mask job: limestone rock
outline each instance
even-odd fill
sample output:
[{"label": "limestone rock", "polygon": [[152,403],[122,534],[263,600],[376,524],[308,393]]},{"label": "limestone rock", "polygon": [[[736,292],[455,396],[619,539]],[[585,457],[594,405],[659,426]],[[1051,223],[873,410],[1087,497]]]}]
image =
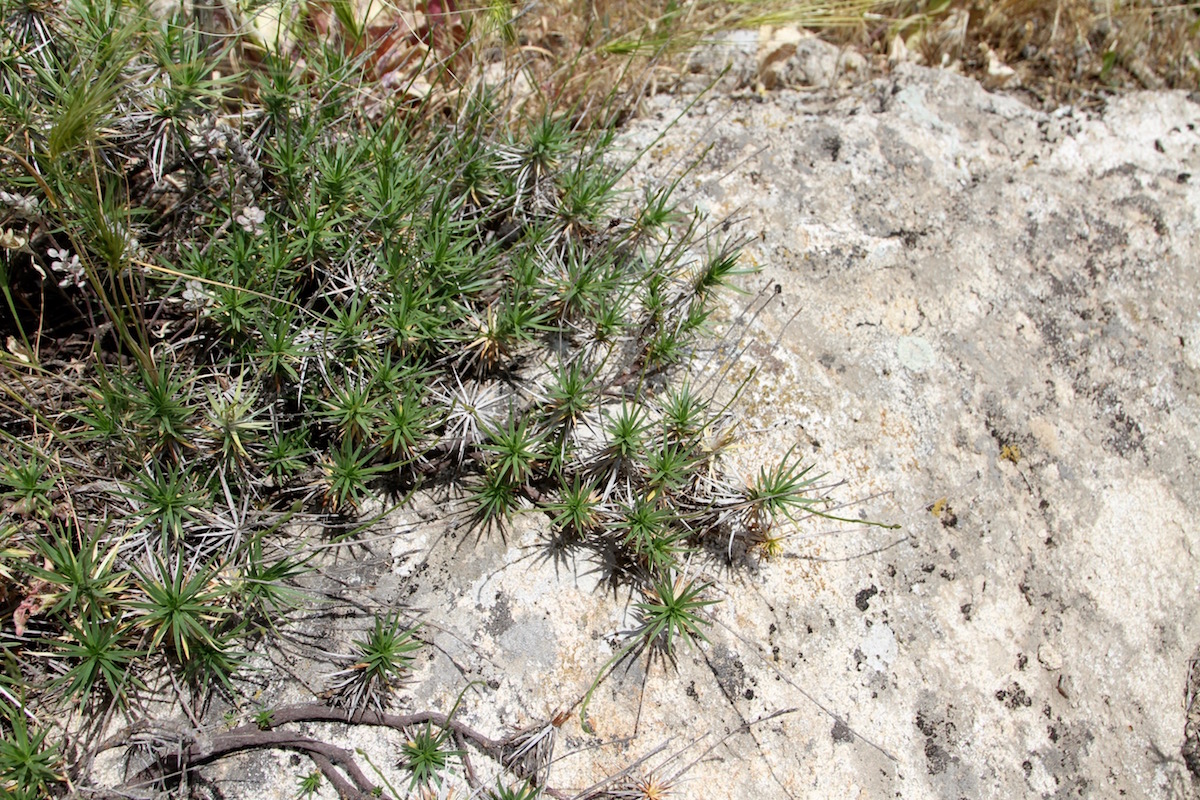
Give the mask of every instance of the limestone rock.
[{"label": "limestone rock", "polygon": [[[705,153],[682,183],[682,199],[751,238],[745,262],[763,267],[724,319],[725,344],[713,360],[729,388],[746,381],[742,436],[730,465],[746,474],[794,449],[841,485],[837,516],[900,523],[901,531],[815,519],[802,521],[776,560],[693,565],[724,586],[705,648],[682,652],[674,669],[640,659],[615,672],[592,699],[593,736],[565,717],[552,782],[579,790],[672,742],[641,767],[649,770],[677,751],[692,766],[672,796],[732,798],[1186,796],[1192,779],[1180,753],[1187,734],[1189,764],[1200,763],[1188,660],[1200,637],[1200,480],[1200,317],[1200,105],[1181,92],[1115,97],[1103,114],[1043,114],[958,76],[898,62],[893,76],[848,90],[702,99],[627,177],[632,185],[669,180],[682,152]],[[538,521],[523,517],[508,537],[463,541],[454,526],[417,510],[396,522],[390,561],[362,580],[363,606],[423,608],[432,648],[409,690],[426,704],[449,709],[469,682],[459,718],[495,736],[572,707],[633,624],[630,592],[604,582],[602,566],[544,550]],[[293,797],[296,783],[269,762],[227,767],[243,780],[221,783],[226,797]],[[658,94],[622,135],[630,152],[649,146],[688,99]],[[394,763],[395,741],[364,741],[376,764]],[[800,59],[804,39],[772,65]]]},{"label": "limestone rock", "polygon": [[[747,347],[728,379],[752,375],[741,457],[748,466],[797,446],[846,485],[847,514],[903,523],[904,535],[814,523],[804,526],[788,557],[762,565],[728,596],[713,646],[737,649],[752,696],[721,693],[694,717],[697,725],[723,716],[719,729],[787,707],[798,711],[723,748],[721,766],[697,765],[694,783],[732,797],[862,797],[1187,796],[1192,778],[1180,753],[1186,737],[1188,764],[1199,763],[1188,659],[1200,637],[1200,530],[1193,510],[1200,506],[1200,315],[1200,104],[1184,93],[1149,92],[1113,98],[1103,113],[1040,113],[963,77],[897,62],[894,76],[838,94],[774,92],[765,103],[713,97],[670,133],[671,149],[712,147],[689,177],[689,201],[713,216],[737,218],[751,240],[746,261],[762,266],[754,323],[739,339],[778,345]],[[648,140],[678,100],[661,96],[626,135],[631,147]],[[642,716],[641,735],[680,716],[688,701],[663,681],[664,706]],[[703,664],[683,676],[708,698]]]}]

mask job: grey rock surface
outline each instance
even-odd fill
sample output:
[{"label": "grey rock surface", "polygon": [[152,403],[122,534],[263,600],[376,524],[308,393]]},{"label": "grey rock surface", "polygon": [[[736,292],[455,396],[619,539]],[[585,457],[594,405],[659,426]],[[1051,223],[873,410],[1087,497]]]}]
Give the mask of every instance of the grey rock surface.
[{"label": "grey rock surface", "polygon": [[[735,796],[872,797],[1191,796],[1190,779],[1180,757],[1188,660],[1197,640],[1197,450],[1200,215],[1200,105],[1183,94],[1137,94],[1113,100],[1102,115],[1042,114],[952,74],[902,66],[893,76],[836,97],[779,93],[762,102],[716,98],[699,103],[651,153],[662,164],[688,145],[712,147],[689,176],[693,201],[714,216],[732,216],[753,239],[747,251],[778,296],[753,321],[750,346],[733,373],[757,367],[748,420],[756,453],[775,454],[799,442],[855,496],[888,495],[859,505],[873,517],[902,522],[908,540],[875,552],[864,530],[799,543],[790,560],[764,564],[725,608],[744,639],[732,641],[756,696],[728,699],[746,718],[792,704],[801,710],[759,734]],[[656,123],[644,120],[628,133],[630,144],[650,141]],[[671,119],[680,101],[660,97],[655,119]]]},{"label": "grey rock surface", "polygon": [[[901,524],[901,531],[815,520],[800,525],[778,559],[694,564],[723,587],[706,647],[680,653],[676,670],[642,660],[605,681],[592,704],[593,736],[572,716],[560,728],[553,783],[581,789],[649,754],[635,772],[668,775],[692,761],[673,797],[834,798],[1191,797],[1193,781],[1182,759],[1189,657],[1200,640],[1197,418],[1200,411],[1200,105],[1183,94],[1135,94],[1113,100],[1102,114],[1039,113],[954,74],[902,66],[890,77],[838,91],[704,98],[685,113],[686,96],[656,95],[622,137],[629,152],[650,148],[630,182],[661,181],[699,155],[680,188],[685,200],[751,238],[745,256],[762,268],[723,324],[723,349],[708,368],[726,387],[750,379],[733,467],[748,475],[792,448],[829,475],[845,515]],[[506,539],[464,537],[429,507],[402,511],[380,535],[378,573],[361,579],[364,604],[421,608],[434,643],[411,691],[448,709],[471,680],[461,718],[494,735],[548,717],[576,702],[634,622],[628,590],[604,584],[599,566],[541,548],[542,522],[524,517]],[[284,755],[277,763],[223,767],[256,784],[251,797],[293,797],[296,785]],[[387,734],[360,732],[355,742],[381,767],[395,762],[396,744]]]}]

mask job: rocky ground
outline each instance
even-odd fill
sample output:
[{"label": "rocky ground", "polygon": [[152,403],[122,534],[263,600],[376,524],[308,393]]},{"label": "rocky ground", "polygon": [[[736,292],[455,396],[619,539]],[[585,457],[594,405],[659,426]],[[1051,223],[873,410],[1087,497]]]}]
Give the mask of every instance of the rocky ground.
[{"label": "rocky ground", "polygon": [[[1112,99],[1102,112],[1039,112],[955,74],[899,64],[886,78],[840,81],[821,45],[815,67],[784,57],[770,88],[749,78],[737,60],[722,89],[685,111],[689,89],[651,97],[623,135],[625,148],[651,148],[632,183],[666,179],[699,156],[680,189],[689,202],[750,238],[746,257],[762,268],[723,326],[728,335],[707,370],[729,386],[750,375],[736,460],[747,474],[794,447],[835,482],[845,515],[901,524],[899,531],[809,520],[772,561],[743,554],[695,565],[722,583],[706,648],[680,652],[676,670],[642,660],[603,683],[592,705],[593,736],[572,716],[560,728],[553,783],[579,789],[649,754],[633,773],[667,776],[690,764],[674,797],[1192,797],[1194,780],[1183,759],[1189,661],[1200,639],[1200,483],[1197,479],[1200,403],[1200,101],[1183,93],[1140,93]],[[524,519],[506,539],[465,540],[429,507],[402,511],[381,528],[372,571],[356,563],[345,580],[362,583],[364,602],[422,608],[434,647],[411,692],[450,703],[472,679],[460,716],[492,734],[551,716],[576,702],[632,623],[629,590],[608,586],[601,566],[544,548],[540,520]],[[222,773],[257,797],[294,797],[296,767],[283,754],[277,768],[259,758],[225,762]],[[389,764],[395,744],[372,732],[355,740]],[[714,73],[707,62],[696,65],[695,85]]]}]

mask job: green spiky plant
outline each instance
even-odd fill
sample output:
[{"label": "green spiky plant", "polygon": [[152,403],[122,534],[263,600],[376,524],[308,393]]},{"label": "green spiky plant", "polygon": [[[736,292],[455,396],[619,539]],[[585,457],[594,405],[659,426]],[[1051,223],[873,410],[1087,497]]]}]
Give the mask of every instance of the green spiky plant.
[{"label": "green spiky plant", "polygon": [[[378,96],[380,53],[366,41],[373,30],[338,3],[331,19],[307,18],[265,43],[246,26],[215,32],[182,10],[156,19],[136,0],[74,0],[65,7],[25,0],[0,0],[0,290],[0,333],[14,342],[0,361],[4,466],[0,471],[0,574],[15,623],[0,634],[9,669],[0,690],[0,787],[20,797],[57,792],[61,757],[82,751],[72,730],[59,748],[44,721],[88,709],[99,719],[128,712],[138,694],[172,690],[189,709],[204,709],[213,691],[243,709],[248,653],[284,641],[302,616],[324,612],[302,585],[327,552],[355,545],[358,514],[425,488],[463,499],[463,515],[483,528],[506,528],[519,512],[540,516],[576,546],[609,559],[644,597],[641,628],[618,656],[704,638],[701,586],[676,577],[712,544],[757,538],[811,514],[828,514],[819,486],[791,455],[746,488],[722,470],[721,450],[731,441],[727,410],[685,377],[726,290],[745,277],[737,241],[711,236],[699,216],[677,210],[679,181],[625,195],[613,152],[612,114],[550,104],[520,121],[503,86],[453,92],[473,49],[497,45],[446,23],[407,42],[424,54],[392,100]],[[418,641],[399,613],[374,616],[327,694],[339,713],[379,712],[412,663]],[[402,763],[415,786],[435,785],[457,755],[448,721],[413,725]],[[515,32],[512,19],[482,27],[498,37]],[[417,74],[433,79],[426,95],[414,95]]]},{"label": "green spiky plant", "polygon": [[322,784],[322,775],[319,770],[315,770],[302,776],[298,780],[298,786],[297,797],[306,798],[312,798],[319,790]]},{"label": "green spiky plant", "polygon": [[156,560],[151,570],[139,576],[137,582],[139,598],[128,605],[137,615],[135,625],[148,633],[148,649],[156,649],[164,644],[179,662],[186,664],[209,650],[222,649],[226,642],[215,624],[231,613],[223,601],[225,591],[218,583],[213,565],[190,565],[181,557],[177,557],[173,566]]},{"label": "green spiky plant", "polygon": [[594,693],[610,670],[630,655],[649,650],[663,654],[669,660],[674,660],[676,648],[682,644],[691,647],[708,640],[702,629],[711,624],[701,611],[718,601],[702,597],[708,586],[668,570],[645,591],[646,599],[637,603],[636,607],[641,618],[639,627],[633,631],[626,645],[616,652],[599,672],[583,699],[580,708],[580,721],[585,730],[591,729],[587,719],[587,712]]},{"label": "green spiky plant", "polygon": [[554,527],[572,537],[580,538],[585,536],[600,524],[600,499],[593,484],[582,480],[578,474],[573,476],[570,483],[560,486],[558,502],[543,502],[543,509],[552,516],[551,522]]},{"label": "green spiky plant", "polygon": [[464,754],[463,750],[446,746],[451,738],[450,728],[435,729],[431,724],[427,723],[411,732],[408,739],[401,746],[401,757],[398,765],[410,773],[410,790],[417,787],[424,788],[430,786],[440,787],[443,779],[443,775],[454,759],[460,757]]},{"label": "green spiky plant", "polygon": [[197,508],[208,504],[209,500],[203,491],[196,489],[190,474],[186,470],[173,466],[162,467],[156,463],[145,472],[140,472],[134,476],[129,489],[121,494],[135,506],[136,510],[132,516],[141,517],[132,530],[136,532],[145,528],[160,535],[160,546],[165,549],[172,542],[178,543],[183,540],[188,522],[195,521]]},{"label": "green spiky plant", "polygon": [[239,579],[231,586],[230,597],[240,621],[251,631],[278,634],[282,632],[288,612],[308,605],[310,599],[307,593],[296,586],[299,579],[312,571],[312,554],[300,555],[272,553],[268,549],[268,540],[278,547],[277,533],[293,516],[289,512],[272,523],[255,531],[231,561],[239,566]]},{"label": "green spiky plant", "polygon": [[103,621],[89,616],[67,630],[67,640],[60,645],[54,654],[71,665],[55,682],[66,698],[80,698],[85,705],[93,698],[93,688],[102,688],[106,699],[111,698],[123,703],[130,692],[141,686],[141,680],[131,669],[136,660],[145,655],[145,651],[131,649],[125,644],[130,638],[130,630],[118,621]]},{"label": "green spiky plant", "polygon": [[126,589],[128,571],[118,568],[119,545],[110,538],[108,524],[100,523],[88,534],[58,528],[37,539],[34,552],[40,557],[40,563],[31,563],[27,568],[29,575],[48,584],[46,613],[52,615],[78,615],[103,619],[112,617]]},{"label": "green spiky plant", "polygon": [[53,788],[62,782],[59,746],[46,741],[51,729],[45,726],[36,727],[27,717],[24,709],[17,703],[0,700],[0,716],[6,725],[0,732],[0,786],[8,796],[18,800],[37,800],[48,795]]},{"label": "green spiky plant", "polygon": [[487,797],[491,800],[535,800],[542,795],[539,788],[527,780],[521,783],[512,785],[505,785],[498,779],[496,787],[488,792]]},{"label": "green spiky plant", "polygon": [[401,625],[398,615],[393,613],[383,617],[376,616],[374,626],[365,638],[354,641],[354,651],[347,659],[352,665],[332,675],[333,685],[330,691],[336,702],[348,708],[353,713],[361,708],[370,707],[381,711],[389,705],[392,691],[410,670],[415,652],[420,649],[421,643],[416,637],[416,628],[407,628]]},{"label": "green spiky plant", "polygon": [[10,503],[10,511],[18,515],[39,516],[46,514],[51,507],[50,494],[57,481],[55,474],[46,475],[50,467],[40,455],[32,455],[20,460],[14,458],[0,472],[0,486],[5,487],[5,491],[0,492],[0,497]]}]

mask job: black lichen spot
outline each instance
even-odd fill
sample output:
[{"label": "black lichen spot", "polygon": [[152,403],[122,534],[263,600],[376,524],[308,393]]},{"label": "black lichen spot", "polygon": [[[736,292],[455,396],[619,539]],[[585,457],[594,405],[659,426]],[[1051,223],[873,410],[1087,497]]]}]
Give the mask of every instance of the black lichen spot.
[{"label": "black lichen spot", "polygon": [[936,775],[945,771],[950,762],[950,757],[947,751],[930,738],[926,743],[925,748],[925,753],[927,761],[927,770],[930,775]]},{"label": "black lichen spot", "polygon": [[950,754],[947,748],[954,745],[956,738],[956,731],[953,723],[943,718],[934,718],[921,711],[916,715],[915,724],[926,738],[924,750],[926,756],[928,773],[934,775],[943,772],[953,763],[957,763],[958,759]]},{"label": "black lichen spot", "polygon": [[859,591],[856,595],[855,600],[855,604],[859,611],[866,612],[869,608],[869,602],[871,598],[878,594],[878,589],[873,583],[869,588]]},{"label": "black lichen spot", "polygon": [[1128,456],[1131,452],[1144,449],[1144,434],[1137,421],[1127,416],[1123,410],[1117,410],[1109,424],[1113,433],[1106,442],[1121,456]]},{"label": "black lichen spot", "polygon": [[1028,707],[1032,705],[1032,700],[1015,681],[1006,689],[998,690],[995,695],[997,700],[1005,704],[1010,710],[1014,710],[1020,707]]},{"label": "black lichen spot", "polygon": [[837,161],[842,147],[842,141],[840,136],[835,133],[825,136],[821,143],[821,147],[830,157],[832,161]]},{"label": "black lichen spot", "polygon": [[832,738],[835,743],[849,743],[853,741],[854,737],[852,732],[848,726],[842,719],[837,718],[832,729]]}]

